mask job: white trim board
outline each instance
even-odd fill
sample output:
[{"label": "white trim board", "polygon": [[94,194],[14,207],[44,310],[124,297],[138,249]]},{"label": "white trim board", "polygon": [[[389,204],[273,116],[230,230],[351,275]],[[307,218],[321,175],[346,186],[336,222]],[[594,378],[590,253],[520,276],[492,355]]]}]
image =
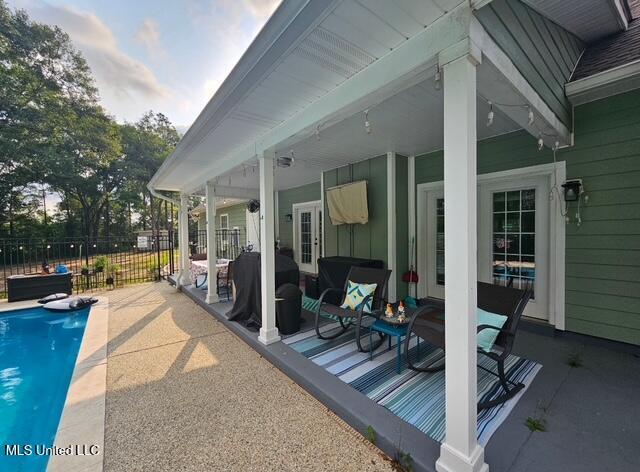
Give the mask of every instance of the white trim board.
[{"label": "white trim board", "polygon": [[[549,233],[549,323],[559,330],[565,330],[565,279],[566,223],[561,211],[564,204],[556,192],[550,204]],[[559,187],[566,179],[566,164],[563,160],[558,162],[478,175],[477,179],[478,183],[507,181],[519,178],[541,176],[547,176],[550,180],[550,188],[556,183]],[[443,188],[444,181],[417,184],[416,200],[417,206],[416,226],[417,234],[427,235],[426,206],[426,193]],[[421,237],[417,239],[418,248],[416,265],[419,276],[417,297],[426,297],[427,289],[426,267],[423,265],[428,251],[426,238]]]},{"label": "white trim board", "polygon": [[565,90],[566,94],[571,103],[575,106],[583,104],[618,94],[627,92],[640,87],[640,59],[632,62],[565,84]]}]

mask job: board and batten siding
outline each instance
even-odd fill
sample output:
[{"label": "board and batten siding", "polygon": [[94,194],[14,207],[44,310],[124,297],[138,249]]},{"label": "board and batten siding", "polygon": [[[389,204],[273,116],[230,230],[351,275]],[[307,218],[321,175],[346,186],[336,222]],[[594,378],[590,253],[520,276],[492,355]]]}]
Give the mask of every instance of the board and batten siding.
[{"label": "board and batten siding", "polygon": [[371,259],[380,259],[387,263],[387,170],[386,154],[385,155],[324,172],[324,181],[325,189],[342,184],[363,180],[367,180],[369,222],[363,225],[357,224],[335,226],[331,224],[326,201],[324,210],[325,220],[325,255],[330,256],[347,256]]},{"label": "board and batten siding", "polygon": [[292,221],[287,221],[287,215],[292,215],[294,204],[320,200],[321,194],[320,181],[294,188],[283,190],[278,192],[278,222],[280,247],[284,247],[293,248],[293,236],[294,226]]},{"label": "board and batten siding", "polygon": [[[566,230],[566,330],[583,334],[640,345],[640,112],[640,89],[580,106],[575,109],[575,146],[558,151],[557,159],[566,161],[568,179],[579,178],[583,180],[588,202],[581,207],[582,225],[575,224],[576,204],[570,204],[568,214],[571,220]],[[478,173],[483,174],[554,162],[551,150],[537,151],[535,139],[523,130],[478,142]],[[443,152],[437,151],[416,158],[416,184],[443,180]]]},{"label": "board and batten siding", "polygon": [[564,85],[569,79],[584,49],[584,45],[577,37],[522,3],[518,0],[495,0],[476,12],[476,16],[487,32],[510,59],[519,71],[565,125],[571,129],[571,106],[564,93]]}]

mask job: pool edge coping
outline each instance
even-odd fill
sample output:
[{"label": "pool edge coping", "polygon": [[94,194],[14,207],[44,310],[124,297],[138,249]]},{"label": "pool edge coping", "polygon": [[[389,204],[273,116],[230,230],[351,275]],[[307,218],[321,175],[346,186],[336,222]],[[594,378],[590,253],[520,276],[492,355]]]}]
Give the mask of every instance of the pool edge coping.
[{"label": "pool edge coping", "polygon": [[[89,471],[102,472],[104,464],[104,442],[106,407],[107,358],[109,304],[108,297],[101,296],[91,308],[79,351],[54,442],[56,447],[65,448],[69,446],[81,448],[73,450],[74,454],[68,455],[52,455],[49,459],[47,470],[51,472],[62,471],[66,472]],[[89,446],[98,446],[98,455],[90,455]]]}]

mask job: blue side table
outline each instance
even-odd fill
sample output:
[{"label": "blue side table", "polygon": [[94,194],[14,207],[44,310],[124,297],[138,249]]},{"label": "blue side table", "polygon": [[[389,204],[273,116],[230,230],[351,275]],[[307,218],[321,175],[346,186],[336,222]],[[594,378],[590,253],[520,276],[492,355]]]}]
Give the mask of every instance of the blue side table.
[{"label": "blue side table", "polygon": [[[369,332],[370,343],[369,346],[372,346],[372,334],[374,331],[385,334],[389,336],[389,345],[388,350],[391,350],[391,337],[397,337],[397,373],[400,374],[402,370],[402,357],[401,342],[403,337],[406,337],[407,333],[408,322],[404,324],[394,324],[386,322],[383,318],[379,318],[372,325]],[[370,349],[370,360],[373,360],[373,350]],[[417,348],[419,357],[419,344],[420,340],[418,336],[417,341],[418,343]]]}]

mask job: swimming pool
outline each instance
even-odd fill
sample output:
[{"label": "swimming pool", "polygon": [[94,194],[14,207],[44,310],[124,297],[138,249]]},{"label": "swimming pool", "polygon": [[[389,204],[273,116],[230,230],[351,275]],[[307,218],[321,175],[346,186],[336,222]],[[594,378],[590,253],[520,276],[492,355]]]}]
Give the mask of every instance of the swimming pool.
[{"label": "swimming pool", "polygon": [[[90,308],[73,312],[55,313],[38,307],[0,313],[0,448],[0,471],[38,471],[47,469],[48,456],[35,454],[36,446],[49,446],[53,444],[88,317]],[[9,454],[7,446],[20,445],[20,451],[25,452],[24,446],[30,445],[33,449],[31,455],[15,456]]]}]

